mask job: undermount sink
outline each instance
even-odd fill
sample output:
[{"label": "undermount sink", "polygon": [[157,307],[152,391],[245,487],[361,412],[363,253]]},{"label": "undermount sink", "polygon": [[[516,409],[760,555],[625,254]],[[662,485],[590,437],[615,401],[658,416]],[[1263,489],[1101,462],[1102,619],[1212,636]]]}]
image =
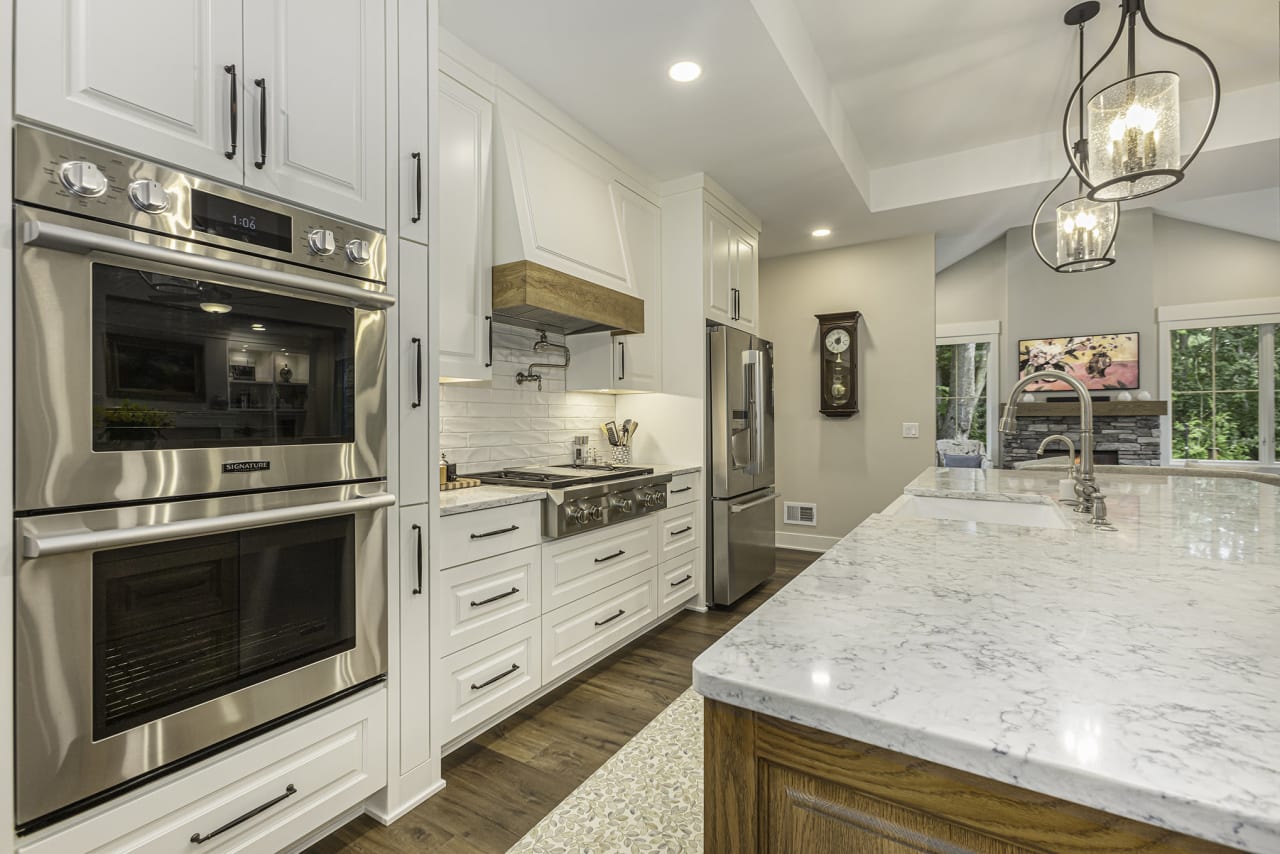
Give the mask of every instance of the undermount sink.
[{"label": "undermount sink", "polygon": [[1071,527],[1060,509],[1054,504],[1036,504],[910,495],[903,495],[885,509],[883,514],[906,519],[939,519],[1067,530]]}]

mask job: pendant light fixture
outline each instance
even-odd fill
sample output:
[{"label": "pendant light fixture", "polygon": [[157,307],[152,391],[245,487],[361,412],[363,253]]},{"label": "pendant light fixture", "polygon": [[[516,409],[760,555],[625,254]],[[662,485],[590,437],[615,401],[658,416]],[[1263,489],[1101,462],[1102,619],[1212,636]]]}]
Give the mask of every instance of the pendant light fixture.
[{"label": "pendant light fixture", "polygon": [[[1034,215],[1031,229],[1033,246],[1041,261],[1059,273],[1086,272],[1115,264],[1115,239],[1119,224],[1119,205],[1115,202],[1091,200],[1085,193],[1085,177],[1077,177],[1077,196],[1057,206],[1054,227],[1056,238],[1056,263],[1048,258],[1040,245],[1037,229],[1044,211],[1059,190],[1077,171],[1073,167],[1068,169],[1041,202]],[[1078,65],[1081,82],[1084,78],[1084,24],[1098,14],[1100,4],[1095,0],[1073,6],[1064,16],[1064,24],[1077,27],[1079,35]],[[1080,136],[1074,145],[1081,162],[1082,171],[1087,175],[1089,154],[1084,133],[1084,106],[1082,101],[1079,110]]]},{"label": "pendant light fixture", "polygon": [[[1121,0],[1122,16],[1114,38],[1102,56],[1081,79],[1068,100],[1063,122],[1063,145],[1072,168],[1088,187],[1090,200],[1125,201],[1156,193],[1178,183],[1205,143],[1216,121],[1220,104],[1220,80],[1215,66],[1207,55],[1196,46],[1163,33],[1152,22],[1146,10],[1146,0]],[[1150,71],[1139,74],[1136,69],[1136,33],[1138,18],[1155,38],[1182,47],[1197,56],[1208,70],[1212,88],[1212,105],[1203,132],[1184,161],[1181,156],[1181,124],[1179,94],[1179,75],[1171,71]],[[1088,102],[1088,175],[1082,153],[1074,153],[1068,137],[1071,108],[1077,96],[1083,101],[1084,80],[1112,54],[1127,28],[1127,77],[1099,91]]]}]

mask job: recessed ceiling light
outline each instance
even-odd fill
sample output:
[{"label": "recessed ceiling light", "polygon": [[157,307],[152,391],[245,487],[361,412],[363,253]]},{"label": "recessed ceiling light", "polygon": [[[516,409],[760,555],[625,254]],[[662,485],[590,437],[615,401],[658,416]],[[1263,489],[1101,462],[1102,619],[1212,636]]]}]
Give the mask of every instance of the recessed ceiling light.
[{"label": "recessed ceiling light", "polygon": [[253,323],[250,328],[254,331],[265,331],[266,327],[260,323]]},{"label": "recessed ceiling light", "polygon": [[232,306],[228,304],[215,302],[200,302],[200,308],[204,311],[213,314],[225,314],[232,311]]},{"label": "recessed ceiling light", "polygon": [[702,68],[698,63],[686,60],[674,63],[668,70],[669,77],[675,81],[684,83],[691,82],[699,78],[702,73]]},{"label": "recessed ceiling light", "polygon": [[814,238],[820,238],[830,236],[832,232],[830,228],[824,228],[826,227],[814,229],[811,233]]}]

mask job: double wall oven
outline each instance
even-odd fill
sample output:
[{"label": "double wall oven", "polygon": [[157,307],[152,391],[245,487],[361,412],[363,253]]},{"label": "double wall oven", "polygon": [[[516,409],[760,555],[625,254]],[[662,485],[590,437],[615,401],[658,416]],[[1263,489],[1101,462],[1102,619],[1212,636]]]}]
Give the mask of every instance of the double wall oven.
[{"label": "double wall oven", "polygon": [[395,500],[386,491],[386,332],[385,239],[383,234],[64,137],[20,126],[15,133],[15,257],[16,757],[19,830],[32,830],[384,678],[386,670],[386,510]]}]

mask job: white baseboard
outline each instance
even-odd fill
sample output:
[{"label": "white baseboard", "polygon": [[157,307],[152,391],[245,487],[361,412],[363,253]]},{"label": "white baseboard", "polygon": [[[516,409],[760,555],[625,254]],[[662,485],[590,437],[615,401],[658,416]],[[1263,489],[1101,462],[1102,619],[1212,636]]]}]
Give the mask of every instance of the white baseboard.
[{"label": "white baseboard", "polygon": [[776,535],[776,547],[783,548],[819,552],[826,552],[838,542],[839,538],[835,537],[779,531]]},{"label": "white baseboard", "polygon": [[444,789],[446,784],[443,779],[438,779],[424,790],[412,796],[390,813],[384,813],[376,807],[372,798],[366,802],[363,811],[384,826],[390,825],[435,794]]}]

